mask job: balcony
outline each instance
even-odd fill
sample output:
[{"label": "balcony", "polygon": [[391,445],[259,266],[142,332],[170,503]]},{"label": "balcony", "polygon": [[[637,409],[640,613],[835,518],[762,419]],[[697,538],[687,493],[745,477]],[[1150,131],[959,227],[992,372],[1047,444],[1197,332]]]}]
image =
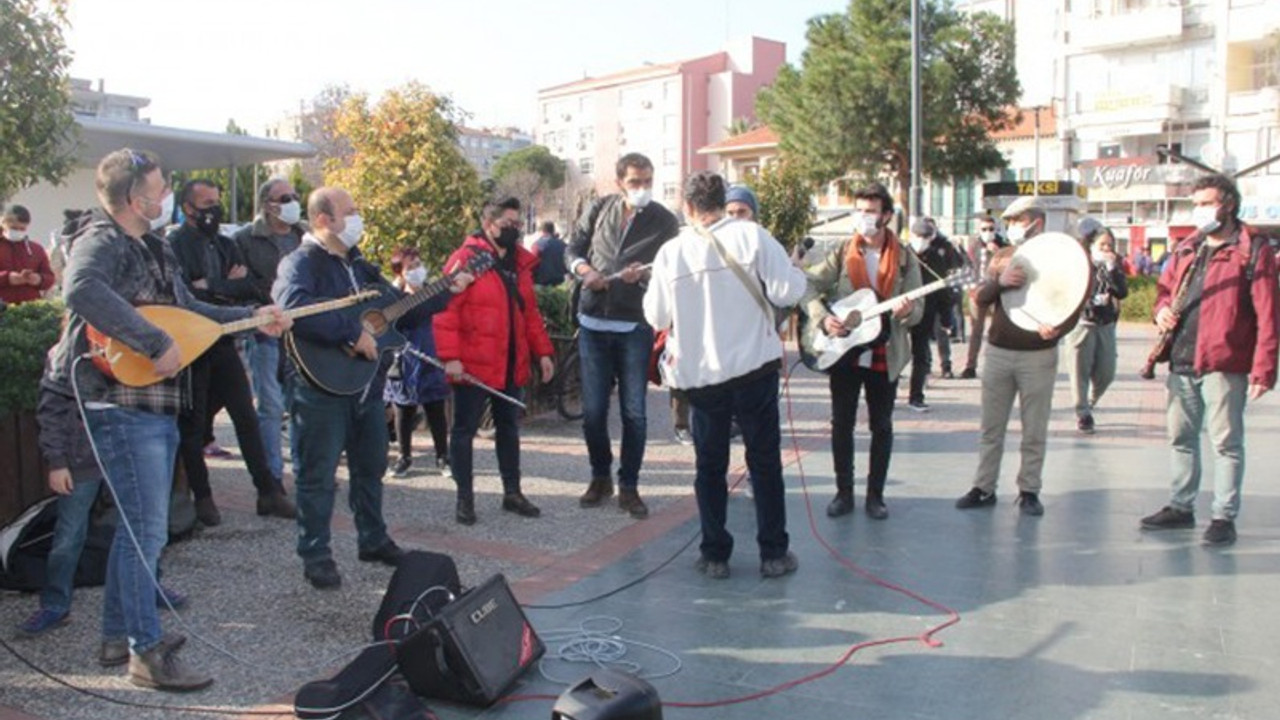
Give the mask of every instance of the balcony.
[{"label": "balcony", "polygon": [[1150,7],[1092,17],[1072,16],[1070,22],[1071,53],[1081,54],[1095,51],[1179,40],[1182,36],[1184,24],[1184,8],[1179,5],[1165,7]]},{"label": "balcony", "polygon": [[1280,123],[1280,87],[1273,86],[1249,91],[1228,93],[1228,116],[1234,119],[1247,117],[1257,120],[1262,127]]},{"label": "balcony", "polygon": [[1143,135],[1160,133],[1164,122],[1180,120],[1186,94],[1185,88],[1173,85],[1155,85],[1149,88],[1129,90],[1108,90],[1080,95],[1076,105],[1078,112],[1072,116],[1072,125],[1077,128],[1096,126],[1124,127],[1129,129],[1109,134],[1122,136]]},{"label": "balcony", "polygon": [[1274,3],[1266,0],[1231,0],[1229,15],[1227,19],[1228,27],[1227,38],[1230,43],[1254,42],[1266,40],[1271,33],[1277,29],[1276,10]]}]

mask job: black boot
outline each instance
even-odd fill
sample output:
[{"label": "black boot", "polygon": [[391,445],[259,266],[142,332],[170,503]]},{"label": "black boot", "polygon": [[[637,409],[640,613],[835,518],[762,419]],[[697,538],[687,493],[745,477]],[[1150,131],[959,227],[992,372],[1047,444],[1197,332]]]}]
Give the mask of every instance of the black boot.
[{"label": "black boot", "polygon": [[851,481],[842,480],[838,478],[836,495],[827,507],[826,512],[828,516],[834,518],[849,514],[854,509],[853,489]]},{"label": "black boot", "polygon": [[459,493],[456,504],[455,519],[458,524],[470,526],[475,524],[477,520],[474,507],[474,500],[473,496]]}]

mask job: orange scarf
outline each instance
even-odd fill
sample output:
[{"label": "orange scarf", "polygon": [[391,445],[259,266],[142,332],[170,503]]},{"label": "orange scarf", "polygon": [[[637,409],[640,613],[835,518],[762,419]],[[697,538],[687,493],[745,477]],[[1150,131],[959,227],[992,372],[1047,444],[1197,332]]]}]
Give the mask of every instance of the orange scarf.
[{"label": "orange scarf", "polygon": [[[897,277],[900,254],[903,246],[889,233],[881,251],[876,281],[874,288],[882,300],[891,297]],[[868,240],[859,234],[855,234],[846,254],[846,273],[855,290],[873,287],[868,276],[864,253],[864,248],[870,245]]]}]

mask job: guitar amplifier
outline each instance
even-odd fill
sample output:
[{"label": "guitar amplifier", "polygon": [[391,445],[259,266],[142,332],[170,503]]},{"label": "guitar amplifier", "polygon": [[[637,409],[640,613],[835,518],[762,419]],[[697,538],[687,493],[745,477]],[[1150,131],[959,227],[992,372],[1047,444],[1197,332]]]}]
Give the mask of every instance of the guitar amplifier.
[{"label": "guitar amplifier", "polygon": [[545,647],[532,628],[510,590],[503,575],[497,574],[442,608],[426,623],[399,644],[397,655],[400,669],[415,693],[421,696],[486,707],[495,703],[526,669],[543,655]]}]

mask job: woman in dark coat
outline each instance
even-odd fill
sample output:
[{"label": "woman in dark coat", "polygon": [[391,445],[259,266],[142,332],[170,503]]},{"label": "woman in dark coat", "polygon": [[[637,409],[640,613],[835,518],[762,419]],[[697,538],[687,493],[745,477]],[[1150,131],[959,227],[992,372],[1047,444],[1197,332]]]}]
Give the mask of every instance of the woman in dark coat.
[{"label": "woman in dark coat", "polygon": [[[394,406],[394,420],[399,456],[392,469],[393,476],[400,477],[407,475],[413,463],[412,450],[412,435],[417,423],[417,408],[422,406],[433,438],[436,468],[448,473],[448,424],[445,407],[445,402],[450,393],[443,370],[422,361],[408,353],[399,353],[395,360],[395,364],[389,373],[384,392],[384,400]],[[425,283],[427,274],[417,250],[403,246],[392,255],[391,264],[394,285],[408,294],[418,291]],[[436,346],[431,323],[422,323],[404,333],[410,344],[422,353],[432,357],[436,357]]]}]

